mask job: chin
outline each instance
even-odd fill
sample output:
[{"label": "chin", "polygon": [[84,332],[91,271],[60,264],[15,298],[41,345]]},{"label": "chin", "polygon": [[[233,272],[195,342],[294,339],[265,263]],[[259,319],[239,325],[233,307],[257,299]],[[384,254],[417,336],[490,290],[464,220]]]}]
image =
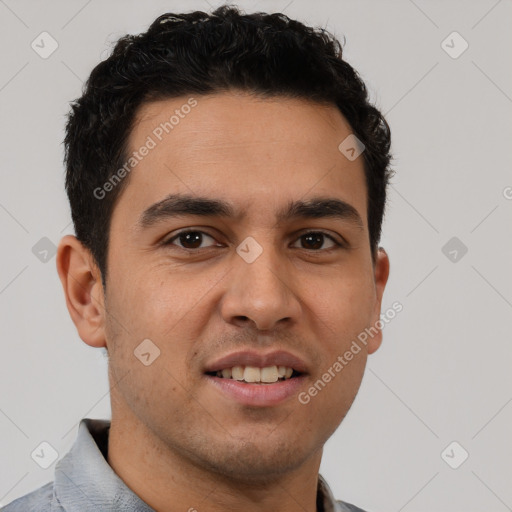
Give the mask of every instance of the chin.
[{"label": "chin", "polygon": [[241,483],[245,482],[254,485],[254,483],[268,484],[283,475],[299,468],[308,458],[311,454],[306,453],[305,445],[298,448],[296,442],[292,447],[281,441],[277,443],[269,443],[268,438],[260,437],[259,441],[249,441],[238,438],[232,438],[233,442],[224,447],[210,445],[210,449],[201,459],[200,464],[202,468],[208,467],[210,471]]}]

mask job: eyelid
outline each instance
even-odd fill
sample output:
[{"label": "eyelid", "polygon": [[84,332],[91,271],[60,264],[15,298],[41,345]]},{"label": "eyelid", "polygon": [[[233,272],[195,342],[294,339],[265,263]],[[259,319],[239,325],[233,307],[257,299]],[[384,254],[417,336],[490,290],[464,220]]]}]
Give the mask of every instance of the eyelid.
[{"label": "eyelid", "polygon": [[[331,240],[339,247],[348,247],[348,242],[340,235],[336,233],[341,240],[337,239],[332,232],[321,229],[309,228],[299,231],[294,234],[295,240],[299,239],[300,237],[310,233],[318,233],[322,234]],[[329,250],[328,248],[323,250],[318,250],[315,252],[320,252]],[[306,250],[308,249],[303,249]]]},{"label": "eyelid", "polygon": [[[214,235],[209,233],[202,228],[184,228],[162,242],[162,245],[175,245],[175,244],[171,243],[181,235],[192,232],[195,233],[200,233],[209,237],[217,241]],[[196,252],[202,249],[207,249],[208,247],[196,249],[189,249],[176,245],[180,249],[188,251],[194,251]],[[214,247],[213,245],[209,247]]]},{"label": "eyelid", "polygon": [[[337,239],[333,234],[322,229],[306,228],[293,234],[294,242],[298,241],[301,237],[311,233],[318,233],[322,234],[333,242],[335,246],[328,249],[309,250],[302,248],[297,248],[309,252],[315,252],[319,253],[326,252],[338,248],[348,248],[349,244],[341,235],[337,235],[341,238],[341,241]],[[191,252],[198,252],[203,249],[208,249],[216,246],[212,244],[212,246],[194,249],[189,249],[173,244],[173,241],[177,239],[180,235],[192,232],[197,232],[216,240],[215,236],[209,233],[202,228],[184,228],[177,232],[169,238],[163,241],[161,244],[165,246],[170,245],[174,245],[180,249]]]}]

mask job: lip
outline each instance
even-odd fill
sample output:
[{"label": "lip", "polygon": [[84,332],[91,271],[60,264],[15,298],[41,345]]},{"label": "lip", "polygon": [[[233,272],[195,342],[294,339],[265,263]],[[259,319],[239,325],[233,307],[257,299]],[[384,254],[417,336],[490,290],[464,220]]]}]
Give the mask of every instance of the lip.
[{"label": "lip", "polygon": [[261,368],[271,366],[283,366],[290,367],[302,374],[308,373],[308,369],[306,363],[300,358],[284,350],[274,350],[270,352],[264,353],[257,352],[253,350],[244,350],[235,352],[225,355],[206,365],[204,372],[215,372],[227,368],[231,368],[235,366],[252,366]]},{"label": "lip", "polygon": [[304,383],[306,379],[306,375],[302,374],[299,376],[269,384],[259,384],[245,383],[230,379],[221,378],[210,375],[205,375],[206,379],[229,400],[234,400],[242,405],[263,407],[274,406],[297,394]]}]

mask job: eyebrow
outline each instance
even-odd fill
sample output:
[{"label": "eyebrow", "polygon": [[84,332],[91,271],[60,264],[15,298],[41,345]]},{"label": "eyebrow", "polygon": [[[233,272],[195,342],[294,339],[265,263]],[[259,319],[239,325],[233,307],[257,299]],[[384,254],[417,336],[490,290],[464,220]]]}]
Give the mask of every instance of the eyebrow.
[{"label": "eyebrow", "polygon": [[[147,229],[160,222],[172,218],[187,216],[217,217],[226,218],[243,218],[245,214],[239,214],[231,204],[223,200],[185,194],[170,194],[165,198],[146,209],[141,215],[137,224],[142,229]],[[278,223],[298,219],[309,219],[332,218],[350,222],[360,230],[364,230],[364,224],[361,217],[355,207],[344,201],[337,198],[325,197],[320,197],[305,201],[301,200],[291,201],[283,208],[277,212],[276,219]]]}]

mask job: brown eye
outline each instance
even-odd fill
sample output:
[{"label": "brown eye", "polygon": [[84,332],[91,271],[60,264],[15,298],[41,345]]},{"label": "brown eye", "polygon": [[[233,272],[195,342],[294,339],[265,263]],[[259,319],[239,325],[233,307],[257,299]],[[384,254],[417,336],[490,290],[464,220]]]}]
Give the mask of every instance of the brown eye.
[{"label": "brown eye", "polygon": [[[184,231],[179,233],[167,241],[164,245],[176,245],[184,249],[194,249],[203,248],[201,245],[205,238],[210,238],[208,239],[215,240],[211,236],[201,231],[195,230],[190,230],[188,231]],[[175,240],[179,240],[179,244],[174,244]]]},{"label": "brown eye", "polygon": [[[317,251],[320,250],[328,250],[338,246],[342,245],[331,236],[321,231],[311,231],[300,236],[298,240],[302,241],[300,248],[305,249]],[[329,239],[332,243],[331,247],[322,247],[326,239]]]}]

